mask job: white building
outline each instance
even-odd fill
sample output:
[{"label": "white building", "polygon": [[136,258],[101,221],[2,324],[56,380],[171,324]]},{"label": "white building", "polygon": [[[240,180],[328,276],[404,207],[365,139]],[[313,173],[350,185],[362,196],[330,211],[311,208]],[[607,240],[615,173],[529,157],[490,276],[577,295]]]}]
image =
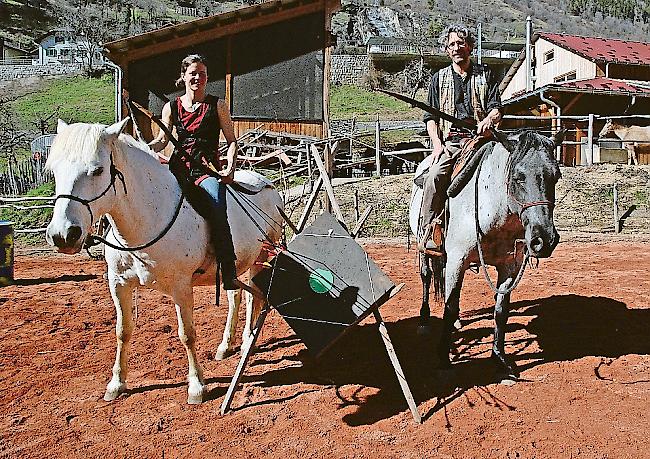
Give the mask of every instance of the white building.
[{"label": "white building", "polygon": [[85,37],[74,37],[70,30],[62,29],[55,29],[44,34],[37,38],[38,50],[38,59],[37,63],[42,65],[59,63],[64,64],[77,63],[81,64],[88,61],[87,57],[90,52],[92,54],[93,66],[98,66],[104,64],[104,59],[101,53],[101,47],[97,44],[90,43]]}]

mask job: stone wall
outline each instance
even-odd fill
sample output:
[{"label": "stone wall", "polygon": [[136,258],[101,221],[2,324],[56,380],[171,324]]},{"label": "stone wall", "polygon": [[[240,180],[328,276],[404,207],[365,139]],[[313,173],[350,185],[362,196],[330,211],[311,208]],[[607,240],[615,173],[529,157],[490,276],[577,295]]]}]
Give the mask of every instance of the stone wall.
[{"label": "stone wall", "polygon": [[49,76],[81,73],[81,64],[51,64],[47,65],[0,65],[0,81],[10,81],[28,77],[39,76],[44,77]]},{"label": "stone wall", "polygon": [[332,55],[331,60],[331,71],[330,80],[332,84],[344,84],[357,85],[362,83],[363,77],[368,74],[370,63],[369,57],[366,55]]}]

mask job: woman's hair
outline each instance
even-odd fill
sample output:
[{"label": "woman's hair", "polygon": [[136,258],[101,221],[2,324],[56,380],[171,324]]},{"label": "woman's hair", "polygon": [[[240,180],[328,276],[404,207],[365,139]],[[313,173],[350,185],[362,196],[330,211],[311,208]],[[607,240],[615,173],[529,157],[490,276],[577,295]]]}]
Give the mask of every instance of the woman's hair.
[{"label": "woman's hair", "polygon": [[201,63],[207,66],[206,62],[205,57],[199,54],[190,54],[181,61],[180,76],[175,83],[176,87],[180,88],[184,86],[183,76],[189,66],[195,63]]},{"label": "woman's hair", "polygon": [[438,42],[444,51],[447,47],[449,35],[452,33],[456,33],[458,37],[464,39],[467,44],[473,48],[475,44],[475,38],[472,32],[469,28],[464,25],[455,23],[450,25],[443,30],[438,39]]}]

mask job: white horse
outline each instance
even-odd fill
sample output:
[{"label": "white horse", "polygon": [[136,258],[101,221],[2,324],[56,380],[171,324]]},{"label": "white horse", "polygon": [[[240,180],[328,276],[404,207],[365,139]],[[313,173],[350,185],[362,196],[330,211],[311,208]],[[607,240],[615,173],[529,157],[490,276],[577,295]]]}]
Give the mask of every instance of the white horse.
[{"label": "white horse", "polygon": [[[60,121],[46,166],[54,173],[57,197],[52,219],[45,234],[48,243],[57,247],[60,252],[72,254],[80,251],[92,225],[101,215],[106,214],[112,226],[106,240],[113,245],[139,249],[134,251],[119,250],[106,246],[105,257],[107,262],[109,287],[117,312],[116,334],[117,344],[116,356],[111,379],[107,386],[104,400],[113,400],[126,390],[128,348],[134,327],[132,312],[134,288],[144,285],[170,295],[176,304],[179,337],[186,349],[189,363],[188,380],[188,403],[202,403],[204,392],[204,380],[195,349],[196,338],[193,320],[193,285],[214,285],[216,266],[206,222],[183,198],[177,181],[168,168],[160,164],[147,145],[121,133],[129,118],[108,127],[97,124],[66,124]],[[235,198],[230,192],[227,199],[228,213],[237,260],[236,265],[238,276],[249,270],[251,278],[262,268],[255,262],[263,258],[263,239],[278,242],[281,230],[281,219],[278,209],[284,205],[278,192],[261,176],[252,172],[237,172],[235,179],[247,178],[268,184],[255,195]],[[231,349],[241,295],[240,291],[228,291],[229,311],[223,339],[218,349],[217,359]],[[252,299],[248,297],[244,339],[249,339],[253,317],[261,309],[261,301]]]},{"label": "white horse", "polygon": [[650,143],[650,126],[643,127],[637,126],[625,126],[610,119],[608,119],[598,136],[601,138],[613,133],[622,141],[624,146],[628,152],[628,165],[638,165],[638,161],[636,153],[636,147],[640,144]]}]

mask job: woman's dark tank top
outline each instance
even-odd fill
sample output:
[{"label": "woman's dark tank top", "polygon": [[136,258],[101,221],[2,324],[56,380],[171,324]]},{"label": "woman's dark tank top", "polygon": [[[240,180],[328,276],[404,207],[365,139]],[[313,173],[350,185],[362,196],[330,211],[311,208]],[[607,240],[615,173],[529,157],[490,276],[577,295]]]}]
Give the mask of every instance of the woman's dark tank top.
[{"label": "woman's dark tank top", "polygon": [[217,108],[218,97],[207,95],[204,100],[194,111],[187,111],[183,106],[179,96],[170,102],[173,125],[176,129],[179,142],[184,147],[184,151],[176,152],[186,167],[189,178],[197,184],[208,176],[205,171],[200,165],[206,165],[209,160],[215,167],[220,168],[218,151],[220,130],[220,126]]}]

